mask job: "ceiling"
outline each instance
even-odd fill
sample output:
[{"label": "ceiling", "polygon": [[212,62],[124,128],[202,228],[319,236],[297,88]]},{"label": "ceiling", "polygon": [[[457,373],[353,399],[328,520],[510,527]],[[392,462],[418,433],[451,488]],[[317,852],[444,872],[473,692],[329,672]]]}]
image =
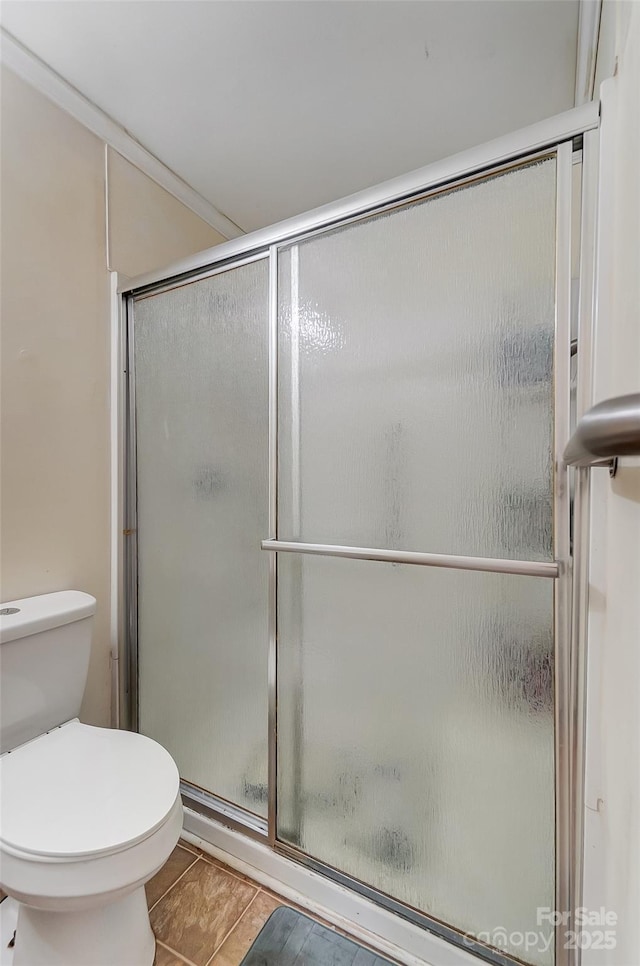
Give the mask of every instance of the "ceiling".
[{"label": "ceiling", "polygon": [[574,97],[579,0],[435,0],[195,0],[80,2],[5,0],[1,7],[4,28],[133,135],[146,148],[245,231],[259,228],[573,107]]}]

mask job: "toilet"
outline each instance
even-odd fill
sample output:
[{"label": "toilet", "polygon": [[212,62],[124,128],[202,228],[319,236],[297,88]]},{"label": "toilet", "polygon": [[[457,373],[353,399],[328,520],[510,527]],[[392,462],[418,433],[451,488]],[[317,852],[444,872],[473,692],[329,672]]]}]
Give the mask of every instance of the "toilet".
[{"label": "toilet", "polygon": [[177,843],[183,825],[178,770],[169,753],[156,742],[139,734],[81,724],[78,718],[87,676],[96,600],[83,592],[67,591],[9,602],[0,607],[0,884],[18,906],[13,966],[152,966],[156,947],[147,910],[144,885],[163,865]]}]

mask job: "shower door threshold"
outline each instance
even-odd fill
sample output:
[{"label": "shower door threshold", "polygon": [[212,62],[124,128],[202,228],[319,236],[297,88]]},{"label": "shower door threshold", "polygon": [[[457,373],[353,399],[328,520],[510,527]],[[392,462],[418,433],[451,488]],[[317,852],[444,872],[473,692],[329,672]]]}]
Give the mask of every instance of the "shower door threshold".
[{"label": "shower door threshold", "polygon": [[268,825],[267,820],[219,797],[186,781],[180,780],[180,793],[185,807],[243,834],[264,842],[268,842]]}]

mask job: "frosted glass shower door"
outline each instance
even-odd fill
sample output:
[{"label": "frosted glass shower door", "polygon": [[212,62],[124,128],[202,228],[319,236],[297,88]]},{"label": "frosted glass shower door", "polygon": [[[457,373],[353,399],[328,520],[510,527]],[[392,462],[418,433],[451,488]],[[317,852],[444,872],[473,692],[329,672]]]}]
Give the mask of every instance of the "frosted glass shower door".
[{"label": "frosted glass shower door", "polygon": [[262,259],[135,301],[133,312],[135,352],[137,459],[139,730],[161,742],[173,754],[183,779],[263,817],[267,813],[267,731],[268,563],[259,548],[268,523],[268,260]]},{"label": "frosted glass shower door", "polygon": [[[279,540],[317,545],[312,557],[295,551],[278,553],[278,840],[456,929],[476,936],[503,926],[508,934],[537,929],[536,907],[554,905],[554,580],[332,557],[336,546],[542,562],[553,561],[553,489],[556,161],[552,156],[287,246],[279,254]],[[553,962],[553,948],[505,951],[539,964]]]}]

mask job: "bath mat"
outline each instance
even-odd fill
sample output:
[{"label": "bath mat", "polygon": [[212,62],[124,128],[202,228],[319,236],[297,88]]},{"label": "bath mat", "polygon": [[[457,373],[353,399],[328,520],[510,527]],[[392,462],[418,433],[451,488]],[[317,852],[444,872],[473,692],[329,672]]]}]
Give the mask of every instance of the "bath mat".
[{"label": "bath mat", "polygon": [[281,906],[272,913],[239,966],[391,966],[390,962],[289,907]]}]

